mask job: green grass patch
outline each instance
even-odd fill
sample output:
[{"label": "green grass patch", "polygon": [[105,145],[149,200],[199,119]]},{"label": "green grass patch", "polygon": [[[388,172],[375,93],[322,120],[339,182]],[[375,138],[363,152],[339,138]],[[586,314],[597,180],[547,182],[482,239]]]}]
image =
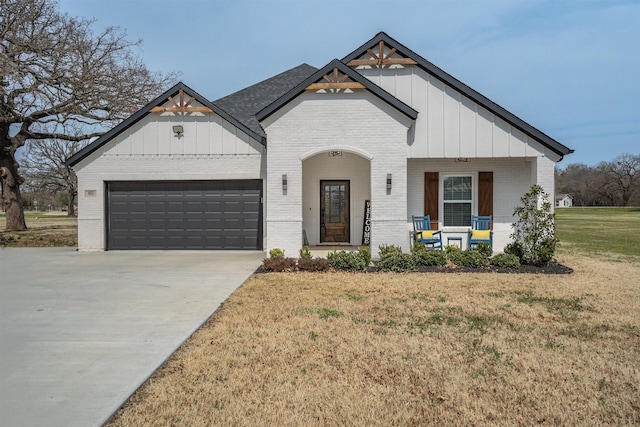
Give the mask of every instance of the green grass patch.
[{"label": "green grass patch", "polygon": [[628,256],[640,257],[640,208],[618,208],[573,207],[556,209],[556,234],[562,244],[572,247],[587,253],[613,253]]}]

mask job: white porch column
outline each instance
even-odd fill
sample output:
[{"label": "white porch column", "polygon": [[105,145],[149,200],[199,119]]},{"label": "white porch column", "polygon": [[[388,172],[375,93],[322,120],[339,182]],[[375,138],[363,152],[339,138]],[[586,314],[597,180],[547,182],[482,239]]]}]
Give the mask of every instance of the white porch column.
[{"label": "white porch column", "polygon": [[[267,253],[274,248],[284,249],[286,257],[298,257],[298,251],[303,246],[302,237],[302,162],[299,157],[290,151],[289,153],[273,149],[267,151],[267,169],[265,213],[266,225],[266,240],[265,249]],[[286,190],[283,189],[283,175],[286,175]],[[277,157],[276,162],[271,156]]]},{"label": "white porch column", "polygon": [[[410,250],[410,237],[407,228],[407,174],[406,157],[390,153],[386,156],[378,156],[371,161],[371,195],[372,205],[371,209],[372,215],[371,250],[374,257],[378,256],[379,252],[378,248],[380,244],[401,246],[406,253]],[[387,190],[387,174],[391,174],[392,188]]]},{"label": "white porch column", "polygon": [[551,200],[552,211],[554,211],[555,187],[555,178],[554,171],[556,163],[548,157],[537,157],[533,159],[531,166],[531,183],[540,185],[549,196],[550,202]]}]

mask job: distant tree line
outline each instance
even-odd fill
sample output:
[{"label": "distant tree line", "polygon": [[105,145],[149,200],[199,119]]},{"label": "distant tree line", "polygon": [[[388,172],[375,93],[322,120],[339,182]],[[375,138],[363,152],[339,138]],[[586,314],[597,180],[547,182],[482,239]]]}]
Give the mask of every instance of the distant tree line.
[{"label": "distant tree line", "polygon": [[570,164],[564,169],[556,168],[556,194],[566,193],[572,196],[574,206],[640,206],[640,155],[627,154],[620,155],[611,161],[604,161],[595,166],[588,166],[584,164]]}]

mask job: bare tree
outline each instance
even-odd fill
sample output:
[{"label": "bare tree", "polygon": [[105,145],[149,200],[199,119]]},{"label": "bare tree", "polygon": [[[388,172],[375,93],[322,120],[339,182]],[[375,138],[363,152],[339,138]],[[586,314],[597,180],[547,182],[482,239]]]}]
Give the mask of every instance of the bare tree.
[{"label": "bare tree", "polygon": [[573,196],[574,206],[628,206],[632,204],[640,204],[640,155],[623,154],[610,161],[604,161],[595,166],[589,166],[582,164],[570,164],[564,169],[556,169],[556,188],[559,193],[568,193]]},{"label": "bare tree", "polygon": [[611,162],[606,162],[601,165],[603,172],[607,178],[607,185],[611,193],[615,194],[617,205],[628,206],[635,192],[640,192],[640,155],[634,155],[626,153],[617,157]]},{"label": "bare tree", "polygon": [[22,162],[22,166],[25,170],[25,177],[30,188],[35,191],[42,191],[54,194],[62,194],[67,204],[67,212],[69,216],[75,215],[75,202],[77,194],[77,177],[72,168],[65,163],[67,159],[86,145],[89,141],[67,141],[55,139],[51,140],[32,140],[26,144],[27,153]]},{"label": "bare tree", "polygon": [[[132,51],[141,41],[127,41],[125,32],[114,26],[96,34],[92,30],[93,20],[73,18],[58,11],[56,0],[0,0],[0,135],[0,174],[7,230],[26,230],[20,186],[24,182],[15,153],[29,141],[50,140],[78,142],[100,135],[139,108],[163,90],[177,76],[151,73]],[[75,133],[75,129],[82,129],[81,133]]]}]

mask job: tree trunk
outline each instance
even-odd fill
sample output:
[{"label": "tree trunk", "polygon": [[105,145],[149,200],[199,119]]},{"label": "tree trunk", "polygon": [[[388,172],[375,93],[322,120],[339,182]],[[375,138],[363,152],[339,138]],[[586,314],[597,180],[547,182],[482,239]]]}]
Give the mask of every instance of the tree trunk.
[{"label": "tree trunk", "polygon": [[6,214],[6,231],[21,231],[27,229],[24,214],[23,204],[20,190],[20,186],[22,179],[18,173],[18,164],[10,153],[7,153],[8,150],[0,154],[0,179],[2,183],[2,197]]},{"label": "tree trunk", "polygon": [[67,215],[70,216],[75,216],[75,206],[76,192],[69,192]]}]

